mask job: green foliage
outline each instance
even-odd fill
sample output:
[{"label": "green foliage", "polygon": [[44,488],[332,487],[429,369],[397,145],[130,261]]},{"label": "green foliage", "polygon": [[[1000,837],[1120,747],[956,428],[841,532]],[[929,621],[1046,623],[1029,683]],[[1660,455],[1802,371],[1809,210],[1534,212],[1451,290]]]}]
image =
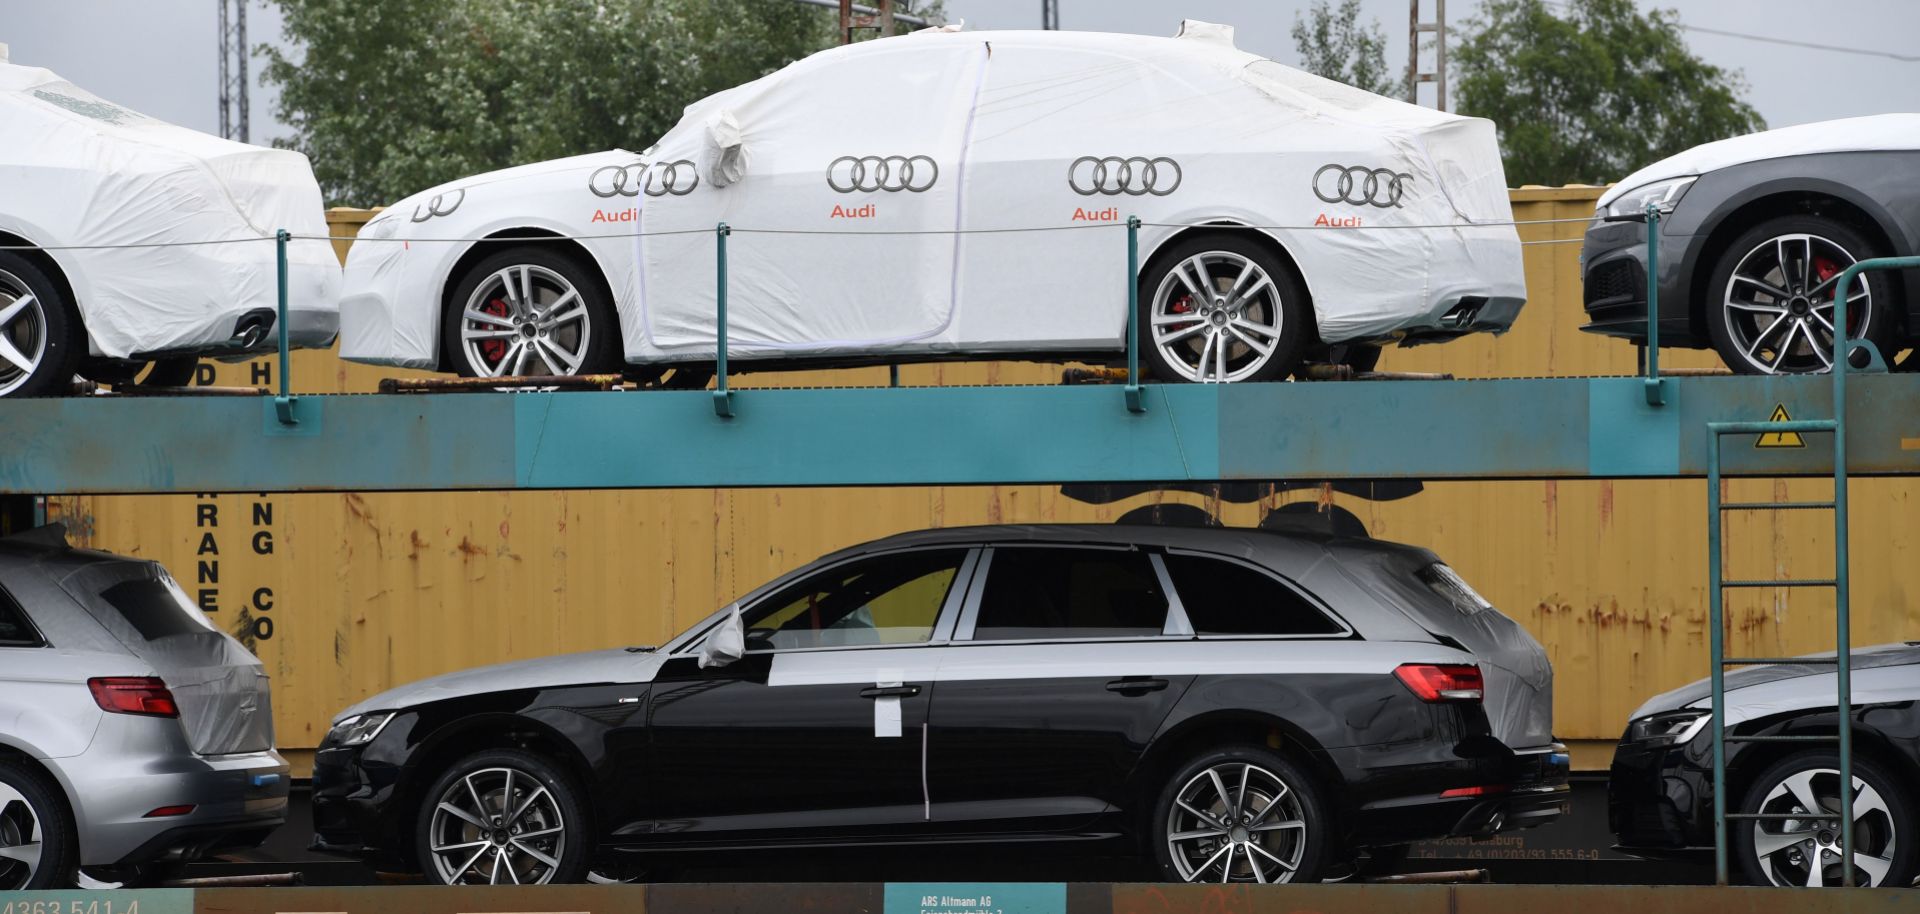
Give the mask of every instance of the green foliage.
[{"label": "green foliage", "polygon": [[257,50],[267,61],[264,78],[281,89],[276,114],[296,131],[287,145],[308,155],[330,204],[369,206],[384,203],[448,180],[501,167],[618,147],[638,150],[651,144],[677,121],[684,106],[716,91],[756,78],[835,42],[833,12],[783,0],[269,0],[283,12],[285,49],[267,44]]},{"label": "green foliage", "polygon": [[1337,10],[1330,8],[1328,0],[1316,0],[1304,19],[1297,12],[1291,31],[1296,48],[1302,59],[1302,69],[1319,76],[1382,95],[1405,97],[1405,78],[1392,76],[1386,63],[1384,31],[1377,19],[1365,26],[1359,24],[1360,0],[1342,0]]},{"label": "green foliage", "polygon": [[1741,98],[1746,86],[1740,74],[1706,63],[1687,49],[1672,10],[1641,15],[1632,0],[1568,0],[1564,16],[1554,14],[1542,0],[1487,0],[1454,51],[1457,77],[1453,91],[1459,112],[1489,118],[1497,125],[1510,184],[1610,183],[1644,165],[1699,144],[1765,128],[1759,114]]}]

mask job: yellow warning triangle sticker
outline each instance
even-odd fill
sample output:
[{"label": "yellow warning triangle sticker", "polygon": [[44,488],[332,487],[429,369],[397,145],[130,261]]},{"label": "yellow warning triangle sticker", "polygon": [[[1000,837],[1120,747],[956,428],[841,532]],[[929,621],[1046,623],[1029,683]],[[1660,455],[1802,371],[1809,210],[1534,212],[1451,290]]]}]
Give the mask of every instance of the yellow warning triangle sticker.
[{"label": "yellow warning triangle sticker", "polygon": [[[1760,436],[1754,446],[1758,448],[1800,448],[1805,446],[1801,435],[1796,432],[1789,431],[1767,433]],[[1782,404],[1777,404],[1767,422],[1783,422],[1792,420]]]}]

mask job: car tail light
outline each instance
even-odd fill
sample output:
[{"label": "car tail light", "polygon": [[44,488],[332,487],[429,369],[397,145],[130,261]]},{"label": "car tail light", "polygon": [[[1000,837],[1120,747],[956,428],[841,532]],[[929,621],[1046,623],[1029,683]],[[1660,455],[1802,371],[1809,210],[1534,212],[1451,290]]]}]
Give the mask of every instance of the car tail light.
[{"label": "car tail light", "polygon": [[1452,702],[1478,702],[1483,699],[1484,691],[1482,676],[1477,666],[1457,664],[1403,664],[1395,669],[1394,675],[1423,701],[1431,703]]},{"label": "car tail light", "polygon": [[153,810],[146,814],[143,818],[160,818],[184,816],[192,813],[197,806],[187,804],[161,807]]},{"label": "car tail light", "polygon": [[180,716],[173,696],[163,681],[157,677],[103,677],[88,679],[89,688],[99,707],[108,712],[174,718]]},{"label": "car tail light", "polygon": [[1486,785],[1449,789],[1442,792],[1439,797],[1446,798],[1474,797],[1505,793],[1510,789],[1507,785]]}]

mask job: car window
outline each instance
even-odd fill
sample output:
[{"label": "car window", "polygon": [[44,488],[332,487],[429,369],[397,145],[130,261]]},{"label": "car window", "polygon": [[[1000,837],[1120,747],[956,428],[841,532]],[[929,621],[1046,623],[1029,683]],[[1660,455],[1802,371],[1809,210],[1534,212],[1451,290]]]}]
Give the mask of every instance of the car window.
[{"label": "car window", "polygon": [[980,602],[973,637],[976,641],[1074,638],[1157,637],[1164,628],[1168,602],[1146,555],[1136,551],[1065,548],[1002,548],[995,549]]},{"label": "car window", "polygon": [[1273,577],[1241,563],[1193,555],[1169,554],[1163,559],[1188,620],[1196,635],[1317,635],[1345,633],[1343,628],[1296,590]]},{"label": "car window", "polygon": [[779,649],[917,643],[928,641],[967,549],[943,549],[890,554],[842,564],[783,589],[744,614],[749,649]]},{"label": "car window", "polygon": [[149,642],[176,635],[204,633],[209,629],[199,613],[176,588],[168,586],[170,581],[154,579],[138,579],[123,581],[106,588],[99,595]]},{"label": "car window", "polygon": [[37,647],[43,643],[36,631],[26,618],[24,613],[4,590],[0,590],[0,647]]}]

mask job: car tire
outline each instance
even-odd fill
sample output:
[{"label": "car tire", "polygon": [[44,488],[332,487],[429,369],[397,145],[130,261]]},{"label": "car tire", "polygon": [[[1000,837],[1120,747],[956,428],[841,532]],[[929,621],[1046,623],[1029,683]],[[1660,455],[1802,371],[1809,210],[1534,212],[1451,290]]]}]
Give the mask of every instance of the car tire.
[{"label": "car tire", "polygon": [[[1179,382],[1243,382],[1280,380],[1298,368],[1305,348],[1314,336],[1310,303],[1292,266],[1247,231],[1211,232],[1183,240],[1158,252],[1139,276],[1138,319],[1141,351],[1154,378]],[[1212,301],[1198,300],[1211,293]]]},{"label": "car tire", "polygon": [[486,750],[460,759],[425,793],[416,824],[416,853],[424,876],[436,884],[562,884],[583,882],[587,876],[592,834],[580,793],[570,776],[548,759],[520,750]]},{"label": "car tire", "polygon": [[0,397],[25,397],[54,395],[70,386],[82,357],[86,355],[86,336],[79,318],[62,290],[38,265],[15,252],[0,251],[0,347]]},{"label": "car tire", "polygon": [[[1241,744],[1206,753],[1177,768],[1155,800],[1150,836],[1161,879],[1176,882],[1318,882],[1329,860],[1330,821],[1316,785],[1301,768],[1270,748]],[[1248,785],[1244,801],[1239,790],[1243,771]],[[1220,825],[1232,826],[1222,835]],[[1224,815],[1241,821],[1229,823]]]},{"label": "car tire", "polygon": [[[611,301],[600,276],[573,256],[549,246],[520,245],[488,255],[456,279],[446,301],[442,324],[442,343],[447,367],[465,377],[493,377],[517,375],[569,375],[615,373],[623,368],[621,334]],[[525,291],[528,282],[534,287],[530,301]]]},{"label": "car tire", "polygon": [[[34,891],[70,887],[73,883],[76,841],[72,817],[58,789],[42,773],[14,761],[0,758],[0,891]],[[22,859],[27,855],[20,847],[38,844],[38,853],[32,860]]]},{"label": "car tire", "polygon": [[[1858,885],[1907,887],[1920,871],[1920,824],[1905,780],[1871,757],[1856,753],[1852,760],[1854,779],[1864,785],[1855,801],[1855,860],[1870,858],[1883,862],[1854,866]],[[1831,841],[1822,841],[1822,823],[1791,820],[1736,820],[1730,827],[1730,843],[1749,881],[1757,885],[1841,885],[1837,834],[1830,828],[1824,830]],[[1753,782],[1738,807],[1741,813],[1788,813],[1807,810],[1802,798],[1807,794],[1826,812],[1839,812],[1839,759],[1830,751],[1795,753],[1767,767]],[[1817,884],[1811,881],[1810,853],[1817,849],[1822,863]],[[1805,839],[1784,840],[1804,833]]]},{"label": "car tire", "polygon": [[[1831,333],[1822,323],[1832,319],[1830,278],[1852,263],[1880,255],[1875,245],[1853,227],[1827,218],[1801,214],[1768,219],[1737,237],[1716,261],[1704,301],[1708,335],[1727,367],[1740,374],[1812,373],[1828,370],[1833,346]],[[1890,278],[1884,273],[1867,273],[1854,287],[1849,296],[1858,300],[1848,333],[1872,341],[1889,360],[1900,331]],[[1826,289],[1826,317],[1821,317],[1820,297],[1800,293]]]}]

